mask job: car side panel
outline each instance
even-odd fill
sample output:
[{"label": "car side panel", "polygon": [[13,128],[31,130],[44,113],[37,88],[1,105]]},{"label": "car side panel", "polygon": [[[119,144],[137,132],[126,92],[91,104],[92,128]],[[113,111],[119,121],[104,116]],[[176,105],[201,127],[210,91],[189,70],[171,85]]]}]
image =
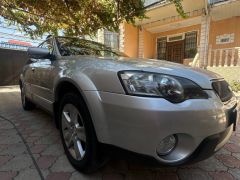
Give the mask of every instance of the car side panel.
[{"label": "car side panel", "polygon": [[35,72],[35,80],[33,86],[32,85],[33,91],[33,98],[34,102],[41,106],[47,110],[51,112],[53,112],[53,104],[54,100],[53,91],[52,92],[53,86],[54,76],[56,76],[52,73],[54,69],[54,67],[53,62],[48,59],[41,59],[43,60],[39,60],[39,62],[36,67]]},{"label": "car side panel", "polygon": [[33,71],[32,73],[33,64],[31,63],[32,64],[25,65],[23,69],[23,71],[20,77],[20,79],[22,83],[23,88],[25,88],[25,94],[28,99],[32,100],[32,90],[31,86],[34,80],[33,77]]}]

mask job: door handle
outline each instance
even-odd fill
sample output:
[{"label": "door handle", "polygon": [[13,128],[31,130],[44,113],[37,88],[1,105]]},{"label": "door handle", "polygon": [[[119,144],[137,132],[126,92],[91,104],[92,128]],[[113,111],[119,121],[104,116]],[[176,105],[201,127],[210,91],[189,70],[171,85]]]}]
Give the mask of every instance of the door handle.
[{"label": "door handle", "polygon": [[31,68],[31,69],[34,73],[35,69],[35,68]]}]

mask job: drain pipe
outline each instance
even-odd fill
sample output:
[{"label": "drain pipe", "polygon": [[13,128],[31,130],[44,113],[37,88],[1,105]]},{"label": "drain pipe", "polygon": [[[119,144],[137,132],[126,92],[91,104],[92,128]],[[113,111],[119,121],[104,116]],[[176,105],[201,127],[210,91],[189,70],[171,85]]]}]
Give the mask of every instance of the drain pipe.
[{"label": "drain pipe", "polygon": [[209,42],[209,38],[210,22],[210,12],[209,1],[207,0],[205,0],[204,9],[205,7],[205,14],[207,23],[206,26],[205,30],[206,34],[205,39],[206,37],[205,41],[204,50],[203,68],[205,69],[207,68],[208,60],[208,52]]},{"label": "drain pipe", "polygon": [[206,15],[207,15],[211,14],[209,12],[210,9],[209,8],[209,0],[205,0],[205,11]]}]

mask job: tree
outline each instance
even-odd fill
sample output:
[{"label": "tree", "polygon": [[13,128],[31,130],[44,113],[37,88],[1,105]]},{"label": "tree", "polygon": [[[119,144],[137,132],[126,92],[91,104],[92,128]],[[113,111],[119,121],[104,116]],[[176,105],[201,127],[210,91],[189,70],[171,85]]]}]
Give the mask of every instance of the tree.
[{"label": "tree", "polygon": [[[65,33],[63,34],[73,36],[90,35],[95,34],[98,29],[104,28],[110,31],[117,31],[120,24],[124,21],[134,24],[136,19],[142,19],[146,17],[145,15],[144,0],[1,0],[0,5],[0,15],[7,20],[10,24],[14,24],[18,25],[19,29],[34,37],[41,36],[45,33],[58,34],[59,31]],[[184,12],[181,3],[182,0],[169,0],[174,3],[178,12],[184,17]]]}]

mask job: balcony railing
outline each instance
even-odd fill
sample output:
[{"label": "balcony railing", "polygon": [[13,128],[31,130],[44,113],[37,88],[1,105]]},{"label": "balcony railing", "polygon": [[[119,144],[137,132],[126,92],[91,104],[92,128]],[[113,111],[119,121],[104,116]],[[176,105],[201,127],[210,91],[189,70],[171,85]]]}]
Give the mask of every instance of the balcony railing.
[{"label": "balcony railing", "polygon": [[[146,8],[154,6],[159,4],[163,4],[168,2],[168,0],[145,0],[145,3],[144,4]],[[230,0],[209,0],[209,4],[213,5],[216,4],[228,1]]]},{"label": "balcony railing", "polygon": [[240,47],[233,47],[235,48],[217,49],[213,49],[209,48],[208,59],[208,66],[213,67],[224,67],[233,66],[240,66]]}]

